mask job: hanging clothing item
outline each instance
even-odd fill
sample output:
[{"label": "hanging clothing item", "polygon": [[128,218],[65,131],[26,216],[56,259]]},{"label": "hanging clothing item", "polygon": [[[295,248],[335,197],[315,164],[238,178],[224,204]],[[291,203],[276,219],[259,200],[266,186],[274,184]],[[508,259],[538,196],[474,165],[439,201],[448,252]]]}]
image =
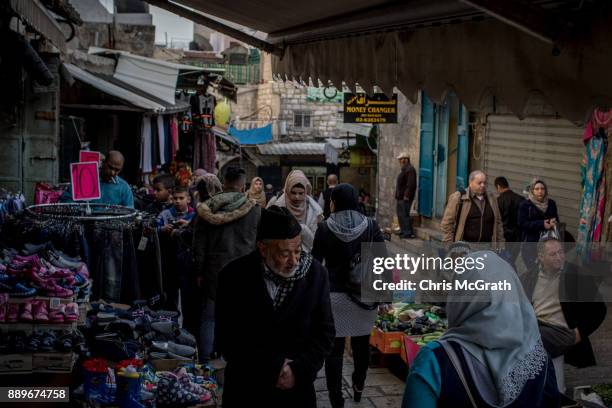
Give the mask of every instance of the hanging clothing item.
[{"label": "hanging clothing item", "polygon": [[193,127],[193,135],[194,139],[193,144],[193,168],[203,168],[208,171],[205,164],[205,130],[199,127]]},{"label": "hanging clothing item", "polygon": [[214,127],[214,119],[213,114],[216,103],[216,100],[214,96],[209,94],[201,94],[199,93],[192,96],[190,99],[191,110],[193,121],[197,124],[206,128]]},{"label": "hanging clothing item", "polygon": [[155,117],[150,117],[151,137],[152,142],[151,157],[152,164],[153,170],[158,170],[160,163],[160,153],[159,155],[160,150],[158,132],[158,128]]},{"label": "hanging clothing item", "polygon": [[215,165],[216,161],[216,141],[214,133],[209,128],[205,132],[205,151],[204,169],[210,173],[215,173],[216,171]]},{"label": "hanging clothing item", "polygon": [[587,122],[585,126],[585,130],[583,136],[583,141],[585,145],[589,142],[594,135],[598,133],[601,127],[608,136],[612,131],[612,110],[606,111],[600,111],[599,109],[595,109],[591,117]]},{"label": "hanging clothing item", "polygon": [[605,192],[606,185],[605,172],[605,158],[607,147],[607,135],[604,128],[599,128],[595,136],[590,138],[586,144],[581,167],[581,183],[583,191],[580,207],[580,222],[578,228],[577,251],[581,254],[586,255],[586,249],[591,242],[600,242],[604,215],[606,193]]},{"label": "hanging clothing item", "polygon": [[160,164],[163,165],[166,163],[165,144],[165,132],[163,119],[163,115],[157,115],[157,126],[158,132],[157,132],[159,147],[160,148],[159,152],[159,156]]},{"label": "hanging clothing item", "polygon": [[172,143],[170,129],[170,117],[167,115],[163,115],[163,123],[165,138],[165,158],[167,163],[169,163],[173,160],[172,149]]},{"label": "hanging clothing item", "polygon": [[179,138],[178,123],[177,116],[173,115],[170,121],[170,133],[172,144],[172,158],[174,159],[178,150],[179,150]]},{"label": "hanging clothing item", "polygon": [[152,172],[152,156],[151,152],[152,148],[152,138],[150,116],[143,116],[142,122],[141,133],[141,158],[140,167],[143,173],[148,173]]}]

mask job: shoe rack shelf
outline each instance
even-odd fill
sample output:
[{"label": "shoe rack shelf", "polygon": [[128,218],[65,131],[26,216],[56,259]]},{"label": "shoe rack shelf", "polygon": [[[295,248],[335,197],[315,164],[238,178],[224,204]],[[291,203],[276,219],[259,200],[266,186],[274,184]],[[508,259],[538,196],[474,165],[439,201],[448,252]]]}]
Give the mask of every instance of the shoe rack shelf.
[{"label": "shoe rack shelf", "polygon": [[12,297],[9,295],[8,303],[19,303],[17,304],[25,303],[33,301],[38,301],[42,300],[48,303],[53,299],[59,299],[60,303],[64,304],[75,303],[75,297],[61,298],[56,298],[43,296],[25,297]]},{"label": "shoe rack shelf", "polygon": [[35,329],[48,330],[63,330],[68,331],[77,329],[77,322],[63,323],[25,323],[19,322],[17,323],[0,323],[0,331],[5,332],[23,331],[27,333],[32,333]]},{"label": "shoe rack shelf", "polygon": [[39,352],[37,353],[20,353],[0,355],[0,375],[21,375],[45,373],[70,374],[78,357],[75,352]]}]

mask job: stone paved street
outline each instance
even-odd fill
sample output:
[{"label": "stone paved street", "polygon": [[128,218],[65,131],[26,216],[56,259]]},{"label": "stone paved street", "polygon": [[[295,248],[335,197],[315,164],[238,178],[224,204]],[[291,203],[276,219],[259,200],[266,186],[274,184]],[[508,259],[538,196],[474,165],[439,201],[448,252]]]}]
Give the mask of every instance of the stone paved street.
[{"label": "stone paved street", "polygon": [[[343,390],[345,398],[345,408],[400,408],[404,387],[404,382],[399,379],[386,368],[370,368],[361,401],[356,404],[352,399],[351,377],[352,369],[352,360],[346,355],[343,370]],[[315,388],[317,392],[317,402],[318,408],[331,408],[326,387],[325,376],[324,370],[321,370],[315,383]]]}]

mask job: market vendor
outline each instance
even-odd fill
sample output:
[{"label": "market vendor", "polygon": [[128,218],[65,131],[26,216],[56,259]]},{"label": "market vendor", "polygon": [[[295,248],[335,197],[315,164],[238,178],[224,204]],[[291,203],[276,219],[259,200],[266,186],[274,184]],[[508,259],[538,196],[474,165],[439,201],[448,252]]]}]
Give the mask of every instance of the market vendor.
[{"label": "market vendor", "polygon": [[[125,159],[122,153],[118,151],[113,150],[108,152],[100,168],[100,199],[92,200],[91,203],[96,203],[112,205],[119,205],[131,208],[134,208],[134,200],[132,191],[128,183],[123,179],[119,175],[124,167]],[[72,202],[72,192],[70,187],[61,197],[61,202]]]},{"label": "market vendor", "polygon": [[329,280],[326,269],[308,253],[301,250],[301,226],[286,208],[273,206],[263,211],[257,239],[257,249],[250,254],[237,259],[229,264],[220,272],[216,303],[216,334],[215,341],[218,349],[227,361],[223,398],[223,408],[245,407],[260,403],[268,407],[316,407],[314,381],[333,345],[335,332],[330,303]]}]

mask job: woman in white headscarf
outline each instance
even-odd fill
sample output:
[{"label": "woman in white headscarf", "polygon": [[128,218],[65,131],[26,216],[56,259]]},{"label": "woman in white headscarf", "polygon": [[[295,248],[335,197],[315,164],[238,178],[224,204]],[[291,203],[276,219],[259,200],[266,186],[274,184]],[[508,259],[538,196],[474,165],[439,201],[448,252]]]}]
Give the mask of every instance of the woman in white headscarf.
[{"label": "woman in white headscarf", "polygon": [[283,193],[280,197],[271,199],[268,203],[267,208],[273,205],[281,207],[286,207],[298,221],[302,228],[302,244],[308,252],[312,249],[314,238],[318,223],[323,220],[323,211],[317,202],[312,198],[312,188],[311,184],[305,175],[301,170],[294,170],[289,173],[286,179]]},{"label": "woman in white headscarf", "polygon": [[506,291],[492,289],[475,292],[459,290],[450,295],[447,300],[448,330],[441,338],[422,347],[412,365],[407,379],[402,408],[421,408],[436,407],[471,408],[482,407],[533,408],[558,407],[560,403],[554,369],[550,359],[543,346],[534,310],[526,296],[517,275],[509,264],[491,251],[480,251],[466,255],[478,265],[479,259],[485,266],[480,269],[475,267],[456,277],[459,281],[509,282],[512,290]]}]

